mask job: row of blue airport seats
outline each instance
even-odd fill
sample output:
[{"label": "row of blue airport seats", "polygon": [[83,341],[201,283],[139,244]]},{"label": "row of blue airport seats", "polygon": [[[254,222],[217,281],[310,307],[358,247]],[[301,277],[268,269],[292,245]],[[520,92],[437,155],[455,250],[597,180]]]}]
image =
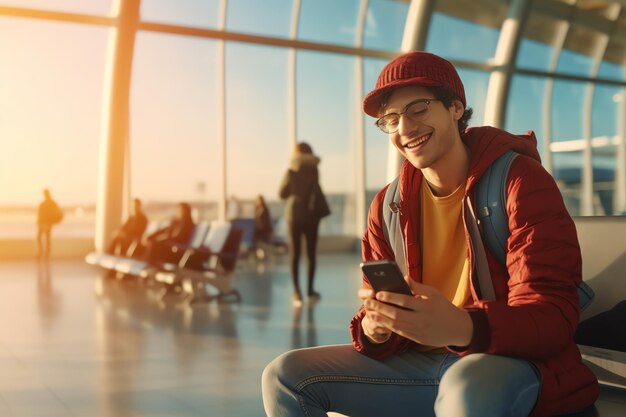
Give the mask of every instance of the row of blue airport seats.
[{"label": "row of blue airport seats", "polygon": [[[240,300],[240,294],[231,284],[240,252],[244,244],[244,236],[249,237],[250,222],[211,221],[213,222],[198,222],[190,239],[186,244],[172,246],[167,261],[152,263],[146,260],[130,256],[137,245],[132,245],[126,255],[113,255],[100,252],[89,253],[85,258],[86,263],[118,273],[115,274],[126,279],[134,279],[147,284],[159,286],[159,296],[163,297],[169,294],[182,294],[187,302],[193,303],[210,301],[214,299],[219,301]],[[165,226],[163,223],[150,223],[146,230],[145,236]]]}]

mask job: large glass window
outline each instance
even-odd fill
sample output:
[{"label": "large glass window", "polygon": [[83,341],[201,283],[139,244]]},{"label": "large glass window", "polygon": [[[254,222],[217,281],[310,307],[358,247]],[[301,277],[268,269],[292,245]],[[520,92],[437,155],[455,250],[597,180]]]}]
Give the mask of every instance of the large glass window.
[{"label": "large glass window", "polygon": [[[389,144],[389,137],[374,125],[375,119],[367,115],[363,114],[364,119],[365,151],[365,173],[366,195],[366,206],[368,207],[377,191],[387,183],[387,159]],[[384,66],[388,61],[380,59],[364,59],[364,86],[363,88],[365,95],[374,89],[377,77]]]},{"label": "large glass window", "polygon": [[218,112],[217,85],[217,42],[178,36],[149,33],[138,33],[133,66],[131,100],[131,188],[133,196],[143,199],[146,210],[152,218],[169,217],[173,205],[180,201],[191,202],[199,212],[199,218],[217,218],[215,202],[219,195],[221,180],[221,162]]},{"label": "large glass window", "polygon": [[593,63],[592,57],[569,50],[563,49],[560,54],[556,71],[562,73],[585,76],[589,77]]},{"label": "large glass window", "polygon": [[612,145],[608,145],[601,148],[594,149],[592,161],[593,169],[593,177],[594,181],[593,188],[593,215],[612,215],[614,212],[614,203],[616,163],[616,147]]},{"label": "large glass window", "polygon": [[499,35],[499,26],[496,28],[486,26],[440,13],[434,13],[432,19],[426,46],[426,50],[449,59],[454,59],[475,62],[485,62],[494,57]]},{"label": "large glass window", "polygon": [[505,129],[516,134],[520,134],[532,129],[537,136],[538,144],[538,149],[543,160],[545,158],[544,149],[544,129],[546,113],[545,108],[545,100],[546,78],[532,77],[519,75],[513,77],[509,94]]},{"label": "large glass window", "polygon": [[369,49],[392,50],[400,50],[408,8],[408,3],[388,1],[389,0],[370,0],[368,3],[368,10],[365,25],[363,47]]},{"label": "large glass window", "polygon": [[473,109],[473,115],[469,122],[469,126],[481,126],[484,124],[484,120],[486,96],[488,88],[490,74],[484,71],[474,70],[463,68],[458,68],[459,75],[463,82],[466,96],[467,106]]},{"label": "large glass window", "polygon": [[580,215],[582,166],[583,159],[581,151],[573,151],[571,152],[558,152],[553,154],[553,176],[557,182],[562,194],[567,208],[570,215],[575,216]]},{"label": "large glass window", "polygon": [[352,46],[356,46],[356,27],[360,2],[359,0],[344,0],[340,1],[332,0],[301,0],[301,7],[298,38],[302,40],[341,45]]},{"label": "large glass window", "polygon": [[220,15],[220,6],[221,0],[205,0],[201,1],[193,0],[141,0],[141,20],[145,21],[196,27],[218,28]]},{"label": "large glass window", "polygon": [[[282,210],[277,209],[279,184],[288,167],[291,148],[288,133],[287,84],[288,50],[284,48],[265,47],[238,43],[228,43],[226,52],[227,138],[227,187],[229,197],[236,198],[239,202],[240,216],[253,217],[253,200],[259,194],[263,195],[270,206],[272,217],[276,218],[282,216]],[[249,62],[255,62],[254,68],[250,67]]]},{"label": "large glass window", "polygon": [[586,76],[590,76],[594,62],[593,57],[599,44],[603,41],[604,35],[589,29],[578,26],[571,26],[568,31],[564,47],[559,57],[557,68],[557,72],[567,73],[577,75]]},{"label": "large glass window", "polygon": [[557,41],[559,31],[564,29],[565,22],[555,20],[544,15],[537,13],[531,11],[528,19],[524,27],[524,32],[521,40],[516,63],[518,67],[542,71],[547,71],[551,70],[551,65],[554,52],[554,45]]},{"label": "large glass window", "polygon": [[229,31],[276,37],[288,38],[290,34],[293,0],[266,0],[262,1],[254,0],[229,0],[228,5],[226,29]]},{"label": "large glass window", "polygon": [[626,71],[624,66],[618,65],[609,61],[603,60],[600,65],[598,73],[598,78],[603,78],[617,80],[622,80],[626,79]]},{"label": "large glass window", "polygon": [[357,115],[358,106],[354,73],[355,69],[355,58],[347,56],[316,52],[300,51],[297,55],[297,93],[298,141],[310,142],[315,153],[321,157],[320,176],[322,186],[329,197],[332,215],[321,224],[321,232],[328,234],[354,234],[354,212],[355,169],[354,158],[355,152],[354,131]]},{"label": "large glass window", "polygon": [[619,87],[597,84],[594,89],[592,113],[592,136],[595,137],[605,136],[612,137],[618,134],[619,103],[622,99],[623,91],[623,87]]},{"label": "large glass window", "polygon": [[594,181],[594,214],[601,215],[609,215],[614,213],[613,200],[615,184],[615,173],[617,164],[616,157],[616,146],[612,143],[618,134],[618,118],[621,114],[620,110],[623,97],[623,88],[604,85],[595,85],[592,114],[592,135],[596,140],[596,147],[592,148],[593,154],[592,160]]},{"label": "large glass window", "polygon": [[[93,209],[96,193],[101,107],[107,38],[108,32],[102,27],[5,17],[0,17],[0,53],[2,60],[0,67],[0,134],[3,149],[0,153],[0,189],[2,193],[2,206],[12,205],[11,214],[0,215],[0,236],[6,234],[34,237],[35,207],[43,198],[42,189],[48,187],[56,200],[66,211],[65,219],[55,230],[56,236],[92,236],[94,222]],[[5,228],[5,221],[12,225]]]},{"label": "large glass window", "polygon": [[584,99],[587,87],[587,83],[576,82],[556,79],[554,83],[552,106],[551,112],[552,118],[552,135],[553,141],[575,140],[583,138],[583,111]]},{"label": "large glass window", "polygon": [[543,71],[549,71],[553,50],[549,45],[526,38],[523,38],[520,43],[517,65],[521,68]]},{"label": "large glass window", "polygon": [[[623,58],[626,56],[626,45],[624,45],[623,41],[617,37],[612,37],[609,42],[607,49],[605,53],[604,61],[601,63],[598,76],[622,81],[626,80],[626,73],[625,69],[626,63]],[[626,23],[626,16],[623,12],[623,16],[620,23],[621,27]]]},{"label": "large glass window", "polygon": [[110,0],[87,1],[83,0],[0,0],[0,6],[9,6],[20,7],[44,10],[70,12],[75,13],[97,15],[109,15],[111,11],[112,1]]}]

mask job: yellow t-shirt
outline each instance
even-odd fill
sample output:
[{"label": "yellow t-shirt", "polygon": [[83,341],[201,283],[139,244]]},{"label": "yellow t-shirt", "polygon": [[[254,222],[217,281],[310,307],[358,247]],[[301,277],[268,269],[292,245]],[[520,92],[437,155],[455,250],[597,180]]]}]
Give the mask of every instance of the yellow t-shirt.
[{"label": "yellow t-shirt", "polygon": [[438,197],[434,195],[426,180],[424,178],[421,189],[422,212],[421,223],[422,275],[423,283],[436,288],[449,300],[456,306],[463,306],[469,298],[470,294],[469,285],[469,267],[467,255],[467,247],[462,216],[462,200],[464,195],[465,183],[448,196]]}]

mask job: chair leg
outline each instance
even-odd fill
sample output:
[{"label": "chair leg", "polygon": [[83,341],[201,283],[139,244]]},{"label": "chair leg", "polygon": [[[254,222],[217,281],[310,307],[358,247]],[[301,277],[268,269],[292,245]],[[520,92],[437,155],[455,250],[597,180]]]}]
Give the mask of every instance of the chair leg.
[{"label": "chair leg", "polygon": [[203,303],[207,303],[211,301],[217,297],[208,293],[206,287],[204,283],[200,281],[192,281],[187,283],[184,287],[188,295],[186,300],[190,305]]},{"label": "chair leg", "polygon": [[169,294],[171,294],[175,292],[173,286],[167,285],[163,285],[158,291],[156,295],[156,296],[158,300],[162,300]]},{"label": "chair leg", "polygon": [[221,293],[216,296],[218,302],[230,303],[239,302],[241,301],[241,295],[239,291],[235,289],[233,289],[230,291]]}]

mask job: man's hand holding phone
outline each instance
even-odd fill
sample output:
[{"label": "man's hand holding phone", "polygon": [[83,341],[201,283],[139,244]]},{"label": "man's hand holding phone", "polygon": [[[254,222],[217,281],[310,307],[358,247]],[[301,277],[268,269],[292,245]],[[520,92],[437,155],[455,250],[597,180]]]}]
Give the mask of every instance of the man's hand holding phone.
[{"label": "man's hand holding phone", "polygon": [[379,320],[381,317],[376,308],[376,294],[382,291],[390,291],[412,296],[411,291],[398,267],[394,261],[384,260],[380,261],[369,261],[361,263],[361,268],[373,289],[363,288],[359,290],[359,297],[364,301],[363,305],[366,313],[361,323],[363,329],[365,334],[371,342],[379,344],[387,341],[391,335],[392,330],[385,326]]},{"label": "man's hand holding phone", "polygon": [[366,313],[361,322],[361,325],[366,336],[372,343],[380,344],[386,342],[390,337],[393,332],[376,321],[376,311],[368,308],[368,300],[374,300],[375,294],[374,290],[367,288],[361,288],[358,293],[359,297],[364,301],[364,308]]},{"label": "man's hand holding phone", "polygon": [[[436,288],[412,281],[407,284],[394,261],[374,261],[361,263],[362,269],[374,289],[359,289],[359,297],[364,300],[363,304],[366,314],[362,321],[362,326],[366,336],[374,343],[385,343],[393,332],[423,345],[436,346],[466,346],[470,343],[473,332],[473,323],[468,313],[450,302]],[[408,293],[402,284],[409,288]],[[389,287],[395,291],[387,290]]]}]

